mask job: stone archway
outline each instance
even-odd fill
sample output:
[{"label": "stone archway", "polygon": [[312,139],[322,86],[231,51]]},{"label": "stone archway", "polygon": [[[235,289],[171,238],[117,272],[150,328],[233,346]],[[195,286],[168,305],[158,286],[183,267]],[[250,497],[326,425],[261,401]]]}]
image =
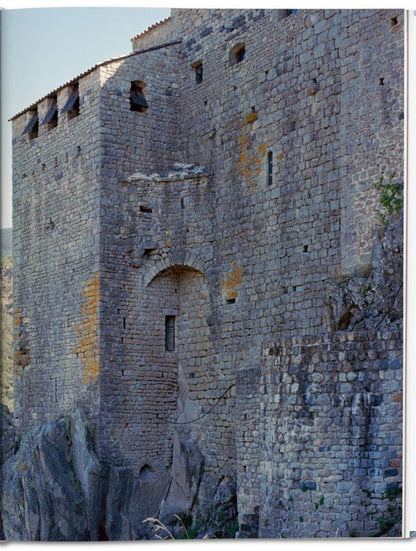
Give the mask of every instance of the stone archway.
[{"label": "stone archway", "polygon": [[[146,440],[147,462],[163,464],[170,472],[170,485],[161,514],[189,511],[195,499],[202,474],[203,451],[208,437],[198,422],[201,412],[207,409],[210,400],[205,396],[208,386],[214,379],[210,329],[207,321],[211,308],[207,281],[201,271],[189,266],[175,265],[161,271],[150,281],[143,293],[143,317],[142,321],[143,335],[143,346],[142,357],[145,364],[151,367],[152,374],[150,378],[157,376],[159,383],[150,385],[146,390],[149,395],[143,399],[143,426],[152,426],[152,431]],[[157,416],[158,426],[154,425],[146,412],[155,410],[159,410]]]}]

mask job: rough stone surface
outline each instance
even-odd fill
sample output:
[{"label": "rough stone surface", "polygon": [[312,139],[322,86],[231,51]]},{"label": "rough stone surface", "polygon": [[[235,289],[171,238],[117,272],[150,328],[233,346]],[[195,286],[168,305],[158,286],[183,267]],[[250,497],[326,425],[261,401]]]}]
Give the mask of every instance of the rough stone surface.
[{"label": "rough stone surface", "polygon": [[44,424],[24,435],[19,443],[18,451],[3,464],[2,477],[3,481],[2,508],[4,531],[7,540],[81,541],[90,538],[95,513],[91,506],[90,496],[93,492],[94,479],[99,476],[100,466],[95,456],[91,451],[85,428],[80,415],[75,414],[73,418],[62,419]]},{"label": "rough stone surface", "polygon": [[[390,521],[399,526],[401,442],[401,296],[402,228],[394,217],[385,229],[379,218],[380,198],[374,183],[394,172],[403,181],[404,13],[400,10],[172,10],[171,18],[133,39],[133,54],[101,64],[57,90],[58,124],[40,125],[37,136],[22,133],[36,108],[41,122],[53,98],[47,97],[13,119],[14,162],[15,346],[15,426],[29,458],[35,432],[81,409],[93,434],[94,455],[101,469],[98,477],[77,478],[83,455],[67,468],[65,482],[79,506],[71,529],[80,538],[90,524],[90,538],[129,539],[152,537],[152,527],[142,521],[160,514],[179,535],[174,513],[182,516],[193,536],[240,537],[326,537],[395,533],[396,528],[376,524],[390,497],[395,497]],[[63,521],[41,530],[29,507],[19,538],[70,537]],[[140,87],[149,107],[131,110],[131,84]],[[79,113],[60,112],[77,84],[80,98]],[[69,443],[61,436],[59,454],[65,458]],[[33,474],[40,479],[46,472],[32,466]],[[98,519],[88,519],[93,508]]]}]

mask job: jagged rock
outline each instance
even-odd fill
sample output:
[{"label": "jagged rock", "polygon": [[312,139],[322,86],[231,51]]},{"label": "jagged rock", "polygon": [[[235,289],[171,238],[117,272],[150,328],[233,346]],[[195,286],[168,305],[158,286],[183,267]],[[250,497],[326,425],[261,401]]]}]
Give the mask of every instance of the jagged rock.
[{"label": "jagged rock", "polygon": [[89,540],[97,528],[94,521],[94,488],[97,484],[94,479],[100,474],[100,466],[92,450],[85,422],[80,412],[76,412],[71,418],[45,423],[27,433],[22,437],[18,451],[3,465],[2,475],[3,481],[2,512],[4,535],[7,540],[31,541],[76,541]]},{"label": "jagged rock", "polygon": [[[148,466],[144,465],[137,478],[128,467],[100,464],[93,450],[92,442],[87,423],[81,411],[76,411],[72,416],[41,424],[23,435],[18,446],[10,420],[10,434],[6,440],[7,459],[2,467],[2,479],[3,485],[1,511],[4,531],[1,536],[8,541],[97,541],[101,540],[122,541],[154,538],[153,526],[142,521],[148,517],[168,516],[176,522],[172,514],[189,512],[196,497],[203,467],[203,458],[197,444],[190,440],[177,442],[176,474],[177,480],[175,486],[172,472],[162,466],[156,473]],[[180,492],[186,492],[187,501],[177,500]],[[3,426],[7,425],[8,411],[3,412]]]},{"label": "jagged rock", "polygon": [[160,513],[161,518],[168,523],[172,518],[173,514],[177,514],[182,515],[190,512],[196,498],[202,475],[204,462],[202,454],[197,443],[189,438],[185,438],[181,435],[176,434],[174,438],[172,477],[168,495],[161,508]]},{"label": "jagged rock", "polygon": [[106,503],[106,533],[109,540],[114,541],[125,541],[152,538],[152,527],[142,521],[149,517],[158,517],[160,505],[168,490],[170,482],[170,473],[166,470],[154,473],[145,467],[138,477],[133,477],[131,469],[125,467],[109,466],[109,482]]},{"label": "jagged rock", "polygon": [[391,218],[387,225],[380,228],[374,240],[371,266],[368,273],[363,273],[329,282],[327,290],[328,302],[328,331],[375,330],[402,330],[403,310],[402,300],[403,288],[403,220]]},{"label": "jagged rock", "polygon": [[7,406],[3,404],[0,404],[0,412],[1,434],[1,464],[3,464],[10,458],[13,453],[15,445],[15,430],[12,421],[12,417],[10,412]]}]

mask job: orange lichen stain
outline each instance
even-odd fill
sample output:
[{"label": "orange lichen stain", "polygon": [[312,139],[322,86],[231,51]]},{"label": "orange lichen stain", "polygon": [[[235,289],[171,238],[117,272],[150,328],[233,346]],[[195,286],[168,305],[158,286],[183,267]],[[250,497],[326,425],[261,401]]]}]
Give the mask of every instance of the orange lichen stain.
[{"label": "orange lichen stain", "polygon": [[17,465],[16,468],[17,472],[20,474],[27,470],[28,468],[27,463],[21,460]]},{"label": "orange lichen stain", "polygon": [[31,358],[26,325],[28,322],[28,318],[22,317],[20,308],[16,308],[13,314],[13,321],[16,327],[15,336],[15,348],[13,356],[13,363],[15,367],[15,371],[16,375],[21,375],[23,369],[30,364]]},{"label": "orange lichen stain", "polygon": [[239,267],[238,266],[236,261],[234,261],[232,268],[225,280],[221,284],[221,291],[225,293],[227,299],[233,299],[237,298],[238,294],[238,286],[242,283],[243,279],[243,268]]},{"label": "orange lichen stain", "polygon": [[13,315],[13,318],[15,325],[19,325],[21,322],[20,312],[21,312],[20,308],[16,308]]},{"label": "orange lichen stain", "polygon": [[282,153],[278,155],[279,160],[281,160],[286,156]]},{"label": "orange lichen stain", "polygon": [[250,124],[254,123],[257,119],[258,121],[258,114],[255,112],[251,112],[250,114],[246,116],[246,122]]},{"label": "orange lichen stain", "polygon": [[[30,362],[30,353],[28,348],[18,348],[14,354],[14,364],[23,367],[27,366]],[[20,374],[20,370],[16,369],[16,374]]]},{"label": "orange lichen stain", "polygon": [[97,272],[91,279],[86,282],[83,292],[84,298],[82,309],[84,319],[81,324],[77,329],[80,339],[75,351],[84,367],[82,384],[86,384],[91,380],[96,383],[99,372],[99,342],[98,331],[99,327],[98,316],[99,301],[100,297],[99,290],[99,277]]},{"label": "orange lichen stain", "polygon": [[257,152],[251,152],[248,141],[248,128],[243,129],[243,135],[238,142],[239,144],[240,154],[237,160],[237,169],[241,176],[247,181],[247,185],[252,188],[256,188],[257,186],[255,179],[260,173],[262,169],[262,158],[266,155],[267,149],[267,144],[263,143],[257,147]]},{"label": "orange lichen stain", "polygon": [[261,157],[264,157],[266,155],[267,151],[267,143],[263,142],[258,148],[258,151]]},{"label": "orange lichen stain", "polygon": [[391,33],[393,34],[397,32],[398,30],[402,28],[402,24],[400,23],[396,23],[391,29]]}]

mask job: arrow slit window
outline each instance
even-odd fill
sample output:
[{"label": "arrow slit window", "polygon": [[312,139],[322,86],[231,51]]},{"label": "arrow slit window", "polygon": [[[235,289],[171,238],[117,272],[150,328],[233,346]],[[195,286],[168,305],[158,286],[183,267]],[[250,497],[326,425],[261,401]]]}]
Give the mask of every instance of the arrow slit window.
[{"label": "arrow slit window", "polygon": [[175,316],[169,315],[165,317],[165,351],[175,351]]}]

